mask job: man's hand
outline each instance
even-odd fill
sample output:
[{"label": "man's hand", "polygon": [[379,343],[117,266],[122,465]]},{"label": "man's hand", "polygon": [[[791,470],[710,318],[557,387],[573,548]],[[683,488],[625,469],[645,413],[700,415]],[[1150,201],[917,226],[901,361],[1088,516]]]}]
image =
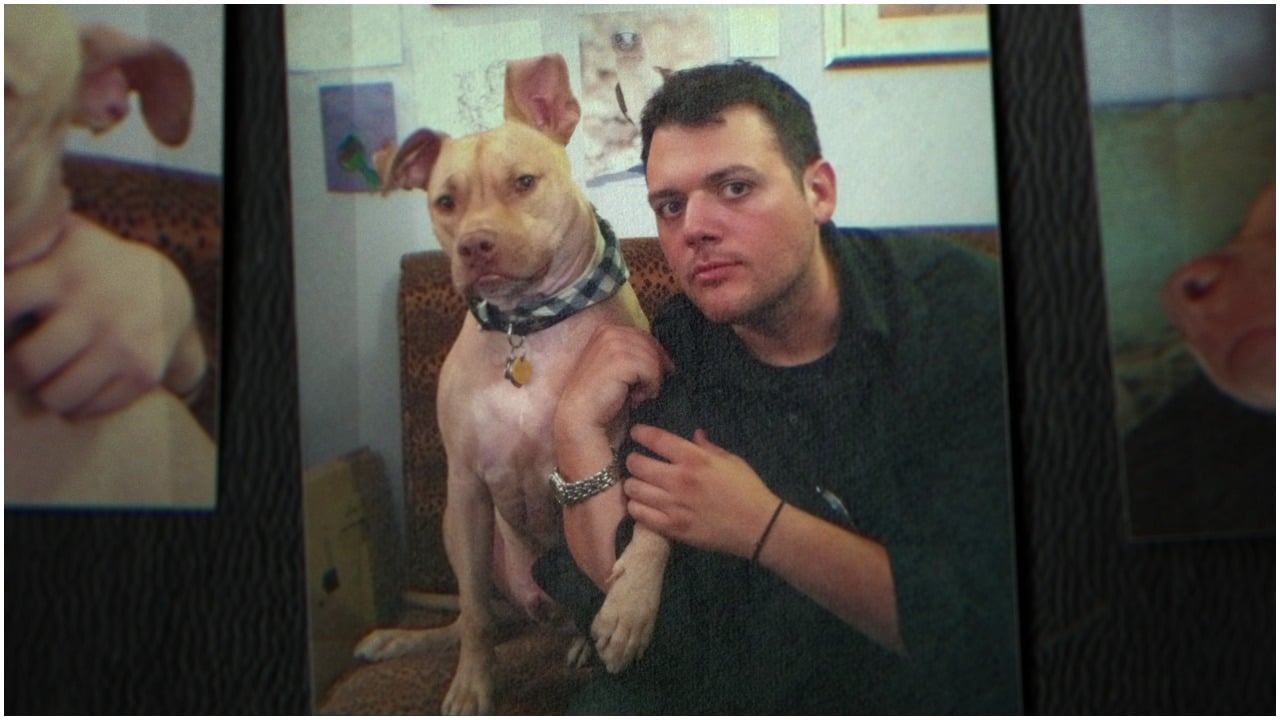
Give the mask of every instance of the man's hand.
[{"label": "man's hand", "polygon": [[[672,369],[671,360],[663,348],[649,333],[635,328],[619,326],[601,326],[595,331],[577,365],[557,405],[556,422],[557,455],[569,445],[606,439],[610,430],[627,409],[656,396],[661,386],[663,375]],[[567,477],[578,477],[570,472]],[[594,467],[587,475],[599,469]]]},{"label": "man's hand", "polygon": [[[207,361],[195,327],[192,295],[179,270],[159,251],[115,236],[73,214],[61,239],[48,255],[5,274],[6,345],[6,385],[31,393],[47,409],[73,418],[103,415],[126,406],[162,383],[179,394],[193,388],[205,371]],[[11,340],[9,330],[33,322],[34,326]]]},{"label": "man's hand", "polygon": [[692,442],[652,426],[638,425],[631,430],[631,438],[665,459],[656,459],[634,452],[627,460],[627,468],[632,477],[626,481],[624,490],[628,498],[627,510],[638,522],[668,537],[703,549],[724,552],[743,557],[750,557],[779,500],[745,461],[711,442],[702,430],[696,430]]},{"label": "man's hand", "polygon": [[660,461],[634,452],[626,463],[633,477],[624,483],[628,511],[641,526],[700,548],[751,558],[768,528],[769,532],[757,561],[829,611],[894,652],[906,653],[898,628],[894,576],[886,548],[876,541],[787,505],[769,526],[780,501],[743,459],[711,443],[702,430],[696,430],[692,442],[650,426],[636,425],[631,437],[665,459]]}]

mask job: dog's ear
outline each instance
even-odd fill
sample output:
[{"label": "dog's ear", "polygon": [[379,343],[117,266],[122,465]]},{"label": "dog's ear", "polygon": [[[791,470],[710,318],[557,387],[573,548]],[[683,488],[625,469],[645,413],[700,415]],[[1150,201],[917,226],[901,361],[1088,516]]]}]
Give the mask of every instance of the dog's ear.
[{"label": "dog's ear", "polygon": [[425,190],[434,165],[438,158],[444,141],[448,136],[425,128],[414,131],[389,161],[393,147],[384,146],[375,151],[374,156],[375,163],[382,178],[382,195],[396,189],[421,189]]},{"label": "dog's ear", "polygon": [[566,146],[581,116],[580,104],[572,94],[566,61],[560,54],[549,54],[534,58],[509,61],[507,65],[504,109],[506,119],[526,123]]},{"label": "dog's ear", "polygon": [[73,121],[98,133],[118,123],[128,113],[128,92],[139,92],[144,119],[152,134],[163,143],[177,146],[185,141],[190,131],[194,93],[190,71],[182,57],[162,43],[137,38],[107,26],[91,25],[81,31],[83,62],[79,109]]}]

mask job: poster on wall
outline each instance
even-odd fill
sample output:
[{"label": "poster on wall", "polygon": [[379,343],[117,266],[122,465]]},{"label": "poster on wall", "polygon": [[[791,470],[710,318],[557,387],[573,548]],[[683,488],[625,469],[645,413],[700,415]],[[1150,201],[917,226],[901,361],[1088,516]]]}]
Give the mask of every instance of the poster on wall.
[{"label": "poster on wall", "polygon": [[392,83],[326,86],[319,89],[325,153],[325,176],[330,192],[374,192],[380,190],[381,179],[377,170],[374,153],[381,149],[394,148],[396,141],[394,89]]},{"label": "poster on wall", "polygon": [[580,41],[583,113],[581,131],[585,137],[588,185],[592,186],[640,176],[640,112],[648,99],[670,73],[683,68],[705,64],[715,59],[715,38],[707,12],[695,10],[669,10],[646,12],[609,12],[584,15],[580,20]]},{"label": "poster on wall", "polygon": [[6,338],[5,508],[59,508],[211,510],[215,507],[220,287],[222,247],[223,8],[217,7],[6,6],[5,291]]},{"label": "poster on wall", "polygon": [[[1086,6],[1083,10],[1094,151],[1119,432],[1123,442],[1126,513],[1131,538],[1143,540],[1231,536],[1274,532],[1275,504],[1275,139],[1274,6]],[[1222,38],[1231,38],[1232,53],[1220,53]],[[1145,57],[1165,57],[1168,62],[1148,63]]]},{"label": "poster on wall", "polygon": [[[539,714],[574,712],[612,674],[641,689],[647,704],[610,709],[625,712],[1017,712],[1022,708],[990,65],[985,52],[965,62],[828,69],[820,41],[823,7],[400,6],[398,12],[290,5],[286,11],[306,584],[315,711],[320,714]],[[566,551],[562,509],[584,486],[610,491],[609,472],[555,479],[554,409],[599,318],[658,328],[664,305],[696,314],[695,284],[761,292],[760,311],[714,320],[689,316],[712,350],[704,364],[714,384],[696,404],[711,427],[707,436],[743,462],[776,498],[759,526],[800,528],[832,551],[819,568],[825,577],[887,570],[905,599],[900,634],[824,608],[819,598],[783,582],[764,554],[703,552],[695,542],[672,553],[673,563],[627,562],[608,584],[609,612],[597,607],[599,590]],[[325,94],[386,85],[401,157],[388,192],[332,192],[322,167],[353,126],[330,132]],[[640,171],[639,112],[683,71],[740,72],[730,83],[755,89],[760,105],[732,100],[712,116],[664,123],[682,149],[658,148]],[[820,285],[822,316],[838,313],[839,336],[807,360],[784,368],[740,341],[736,332]],[[701,270],[684,267],[655,204],[678,217],[684,193],[707,210]],[[921,691],[902,657],[902,643],[943,677]],[[726,582],[720,594],[690,595],[702,565]],[[696,361],[683,355],[662,389],[678,394]],[[692,444],[694,430],[673,419],[659,424]],[[891,608],[885,583],[876,584],[877,608]],[[806,282],[822,266],[839,282]],[[765,109],[773,100],[790,113],[772,120]],[[858,572],[826,573],[857,557]],[[380,43],[368,54],[341,41]],[[607,527],[610,546],[628,525]]]}]

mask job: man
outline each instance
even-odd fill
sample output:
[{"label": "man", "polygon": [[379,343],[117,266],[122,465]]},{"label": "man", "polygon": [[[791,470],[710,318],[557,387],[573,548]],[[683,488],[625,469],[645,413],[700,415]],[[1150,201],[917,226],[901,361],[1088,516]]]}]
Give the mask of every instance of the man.
[{"label": "man", "polygon": [[[649,102],[642,117],[643,161],[662,248],[683,292],[654,319],[653,336],[611,328],[596,334],[560,404],[554,427],[559,475],[568,483],[590,479],[593,495],[564,508],[566,537],[574,559],[597,587],[605,587],[633,521],[673,540],[653,642],[635,666],[617,675],[601,674],[573,709],[583,712],[689,713],[1017,712],[1017,645],[998,278],[993,264],[968,251],[926,238],[837,233],[831,222],[836,202],[836,174],[821,154],[808,103],[783,81],[753,65],[739,63],[678,72]],[[632,445],[623,447],[624,482],[609,484],[610,438],[630,411]],[[539,577],[554,595],[573,602],[562,559],[542,562]]]}]

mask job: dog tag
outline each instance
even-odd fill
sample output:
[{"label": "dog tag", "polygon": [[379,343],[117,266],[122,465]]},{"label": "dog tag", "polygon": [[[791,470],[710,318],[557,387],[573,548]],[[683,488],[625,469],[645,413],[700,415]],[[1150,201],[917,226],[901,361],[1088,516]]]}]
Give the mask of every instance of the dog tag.
[{"label": "dog tag", "polygon": [[532,374],[532,365],[522,354],[521,356],[509,358],[506,365],[504,376],[517,387],[521,387],[530,381]]}]

